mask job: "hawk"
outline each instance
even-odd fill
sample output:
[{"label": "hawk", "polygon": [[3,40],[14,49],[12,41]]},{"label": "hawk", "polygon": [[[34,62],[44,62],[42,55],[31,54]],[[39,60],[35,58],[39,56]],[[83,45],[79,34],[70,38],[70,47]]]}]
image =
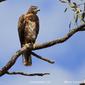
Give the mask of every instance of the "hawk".
[{"label": "hawk", "polygon": [[[20,40],[21,46],[22,47],[26,44],[28,44],[29,42],[30,46],[33,46],[34,42],[35,43],[39,30],[39,19],[37,15],[38,11],[40,11],[37,6],[31,6],[27,12],[27,13],[22,15],[19,17],[18,26],[18,32]],[[33,50],[29,49],[31,50],[27,49],[27,51],[26,51],[22,54],[23,60],[25,66],[31,66],[32,65],[32,61],[31,52]]]}]

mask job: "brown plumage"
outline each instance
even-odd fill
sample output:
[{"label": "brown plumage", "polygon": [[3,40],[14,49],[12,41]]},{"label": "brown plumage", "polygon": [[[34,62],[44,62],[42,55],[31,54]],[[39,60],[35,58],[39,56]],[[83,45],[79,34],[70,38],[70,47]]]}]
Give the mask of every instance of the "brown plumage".
[{"label": "brown plumage", "polygon": [[[30,44],[32,47],[35,42],[39,31],[39,19],[37,15],[36,15],[38,11],[39,11],[37,6],[31,6],[26,14],[24,14],[21,16],[20,17],[18,23],[18,31],[21,45],[22,48],[25,44],[30,43]],[[29,66],[33,65],[32,64],[31,53],[31,48],[29,51],[29,49],[23,53],[23,59],[24,65]]]}]

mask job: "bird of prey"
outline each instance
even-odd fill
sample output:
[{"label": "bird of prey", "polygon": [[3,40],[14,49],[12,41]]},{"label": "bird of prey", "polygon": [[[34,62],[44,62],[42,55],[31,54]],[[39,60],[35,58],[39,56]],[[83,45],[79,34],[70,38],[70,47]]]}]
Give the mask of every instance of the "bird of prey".
[{"label": "bird of prey", "polygon": [[[26,14],[24,14],[19,17],[18,26],[18,32],[20,40],[21,46],[22,47],[26,44],[28,44],[29,42],[30,46],[33,46],[34,42],[35,43],[39,30],[39,19],[37,15],[38,11],[40,11],[37,6],[31,6],[28,10]],[[31,50],[27,49],[27,51],[26,51],[22,54],[23,60],[25,66],[31,66],[32,64],[31,51],[33,50],[29,49]]]}]

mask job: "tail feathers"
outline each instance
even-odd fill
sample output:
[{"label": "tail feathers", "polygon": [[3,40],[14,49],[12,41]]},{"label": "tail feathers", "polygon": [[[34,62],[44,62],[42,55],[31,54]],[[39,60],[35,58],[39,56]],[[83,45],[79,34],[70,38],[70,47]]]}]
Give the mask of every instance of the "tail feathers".
[{"label": "tail feathers", "polygon": [[30,52],[31,54],[31,51],[27,51],[23,53],[23,62],[25,66],[31,66],[32,64],[32,58]]}]

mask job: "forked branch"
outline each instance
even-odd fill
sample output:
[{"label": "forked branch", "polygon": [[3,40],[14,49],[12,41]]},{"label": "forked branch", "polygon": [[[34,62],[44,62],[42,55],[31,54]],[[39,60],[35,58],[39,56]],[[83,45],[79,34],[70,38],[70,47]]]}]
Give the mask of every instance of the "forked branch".
[{"label": "forked branch", "polygon": [[47,62],[51,64],[55,63],[53,62],[55,61],[52,61],[46,58],[44,58],[37,54],[33,52],[32,51],[32,55],[35,56],[35,57]]},{"label": "forked branch", "polygon": [[[33,46],[33,50],[37,50],[45,48],[58,44],[65,42],[67,40],[76,33],[80,31],[85,31],[85,24],[82,25],[81,25],[78,27],[73,29],[62,38],[58,39],[48,42],[41,44],[35,45]],[[22,53],[28,49],[29,49],[30,45],[29,47],[29,44],[26,44],[26,45],[16,52],[9,61],[4,67],[0,69],[0,76],[4,75],[5,74],[14,74],[14,73],[8,73],[8,71],[15,63],[17,59]],[[15,72],[15,74],[20,74],[22,73],[17,73]],[[35,55],[39,58],[41,57],[39,56]],[[36,54],[31,53],[34,55]],[[42,59],[45,60],[47,59]]]}]

